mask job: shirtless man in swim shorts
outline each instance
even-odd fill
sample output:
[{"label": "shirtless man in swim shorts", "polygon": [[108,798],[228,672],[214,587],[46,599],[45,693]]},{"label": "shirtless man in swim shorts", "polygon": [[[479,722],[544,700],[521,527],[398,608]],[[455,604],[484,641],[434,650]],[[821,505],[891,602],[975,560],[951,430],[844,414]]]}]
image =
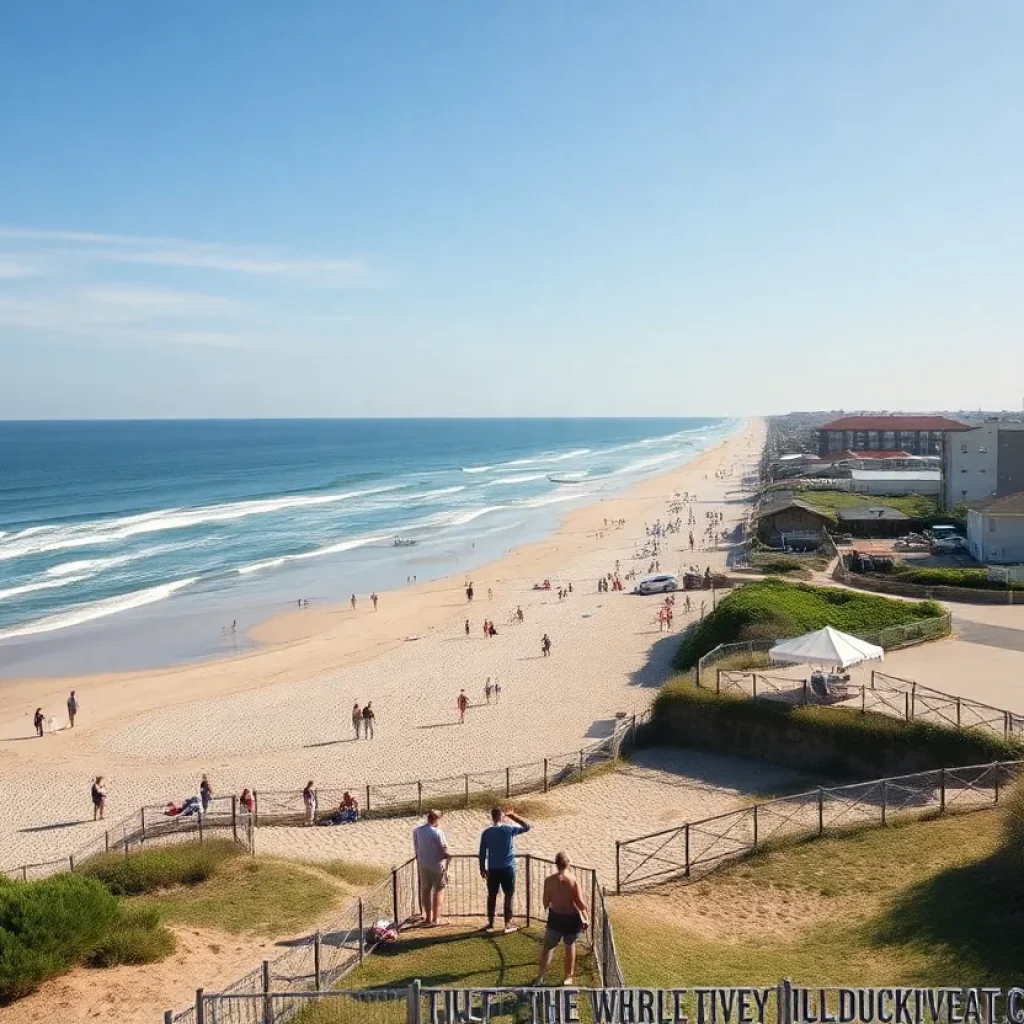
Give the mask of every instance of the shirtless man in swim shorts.
[{"label": "shirtless man in swim shorts", "polygon": [[555,856],[556,872],[545,879],[543,894],[543,904],[548,912],[548,916],[536,986],[541,985],[550,966],[555,948],[561,943],[565,944],[564,961],[565,985],[572,985],[576,958],[576,942],[580,932],[587,927],[587,910],[577,881],[574,876],[568,874],[569,860],[565,853],[559,852]]}]

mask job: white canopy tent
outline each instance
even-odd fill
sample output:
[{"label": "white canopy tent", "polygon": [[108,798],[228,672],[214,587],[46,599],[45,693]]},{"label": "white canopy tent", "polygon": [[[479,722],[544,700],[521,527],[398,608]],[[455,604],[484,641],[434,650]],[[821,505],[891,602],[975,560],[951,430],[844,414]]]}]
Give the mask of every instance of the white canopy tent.
[{"label": "white canopy tent", "polygon": [[772,647],[769,653],[771,660],[776,663],[825,665],[843,668],[869,660],[884,660],[884,648],[826,626],[822,629],[783,641]]}]

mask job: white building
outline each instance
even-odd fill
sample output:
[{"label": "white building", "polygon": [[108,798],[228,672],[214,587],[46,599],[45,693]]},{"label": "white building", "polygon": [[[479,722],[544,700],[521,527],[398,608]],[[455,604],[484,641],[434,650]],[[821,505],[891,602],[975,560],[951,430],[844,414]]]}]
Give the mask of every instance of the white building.
[{"label": "white building", "polygon": [[899,496],[916,494],[938,498],[941,493],[941,473],[940,469],[928,470],[870,470],[852,469],[851,474],[851,490],[857,493],[885,496]]},{"label": "white building", "polygon": [[1015,494],[990,499],[979,503],[968,511],[968,544],[972,556],[980,562],[994,564],[1007,564],[1024,563],[1024,490]]},{"label": "white building", "polygon": [[946,507],[951,508],[957,504],[980,502],[989,498],[1008,495],[1024,489],[1024,424],[991,420],[969,431],[946,434],[943,452],[943,500]]}]

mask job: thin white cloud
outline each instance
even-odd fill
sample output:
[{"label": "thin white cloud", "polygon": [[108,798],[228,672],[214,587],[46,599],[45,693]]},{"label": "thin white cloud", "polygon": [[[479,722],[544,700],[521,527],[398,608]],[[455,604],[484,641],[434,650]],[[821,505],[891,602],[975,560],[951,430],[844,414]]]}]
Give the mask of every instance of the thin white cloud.
[{"label": "thin white cloud", "polygon": [[8,280],[29,278],[41,275],[44,271],[44,265],[40,260],[25,257],[20,254],[14,254],[0,253],[0,280]]},{"label": "thin white cloud", "polygon": [[374,282],[371,271],[365,260],[312,257],[298,258],[278,250],[255,246],[234,246],[175,239],[60,230],[43,230],[0,225],[0,238],[36,246],[49,247],[52,255],[61,255],[51,249],[58,245],[75,258],[101,262],[186,268],[284,278],[325,287],[344,288],[368,287]]}]

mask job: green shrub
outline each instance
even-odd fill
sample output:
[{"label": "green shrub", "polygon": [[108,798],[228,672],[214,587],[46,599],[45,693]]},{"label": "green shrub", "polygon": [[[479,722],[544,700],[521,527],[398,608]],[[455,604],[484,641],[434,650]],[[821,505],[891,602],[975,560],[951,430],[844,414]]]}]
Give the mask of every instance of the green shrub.
[{"label": "green shrub", "polygon": [[1011,789],[1006,799],[1002,812],[1003,846],[1014,868],[1017,879],[1024,886],[1024,777],[1021,777]]},{"label": "green shrub", "polygon": [[159,912],[154,907],[122,907],[118,916],[107,936],[99,942],[88,956],[87,962],[90,966],[103,968],[121,965],[136,965],[154,963],[163,959],[174,951],[176,943],[173,933],[161,924]]},{"label": "green shrub", "polygon": [[[894,567],[892,575],[904,582],[926,586],[945,586],[965,588],[1007,590],[1007,584],[989,579],[987,570],[978,568],[914,566],[901,562]],[[1024,590],[1024,584],[1016,583],[1010,585],[1010,589]]]},{"label": "green shrub", "polygon": [[200,844],[177,845],[140,851],[127,858],[121,853],[100,854],[82,863],[80,867],[81,874],[98,879],[112,894],[124,896],[138,895],[181,885],[196,885],[212,877],[224,862],[240,855],[241,848],[228,840],[219,840]]},{"label": "green shrub", "polygon": [[723,753],[757,757],[834,774],[875,777],[1020,758],[1020,746],[979,730],[956,730],[922,722],[908,722],[891,716],[830,707],[795,707],[780,701],[758,700],[696,688],[685,681],[675,681],[663,687],[656,698],[652,720],[657,741],[716,750]]},{"label": "green shrub", "polygon": [[765,579],[749,583],[732,592],[685,637],[674,659],[675,668],[685,670],[694,666],[701,657],[720,644],[749,640],[774,640],[793,636],[829,625],[848,633],[867,638],[873,637],[885,629],[939,616],[945,612],[942,606],[932,601],[915,602],[899,601],[844,589],[817,587],[792,583],[779,579]]},{"label": "green shrub", "polygon": [[118,902],[98,881],[69,874],[56,876],[37,882],[17,883],[0,887],[0,1002],[7,1002],[25,996],[48,978],[64,972],[87,957],[107,935],[118,914]]}]

